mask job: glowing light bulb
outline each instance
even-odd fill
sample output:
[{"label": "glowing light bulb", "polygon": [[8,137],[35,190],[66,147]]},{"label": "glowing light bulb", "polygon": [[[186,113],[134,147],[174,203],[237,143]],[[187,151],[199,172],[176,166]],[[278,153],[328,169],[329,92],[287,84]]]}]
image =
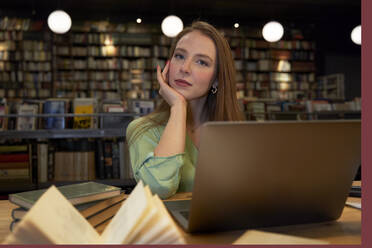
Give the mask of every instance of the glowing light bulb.
[{"label": "glowing light bulb", "polygon": [[354,43],[358,45],[361,45],[361,25],[356,26],[352,31],[351,34],[351,38]]},{"label": "glowing light bulb", "polygon": [[278,22],[272,21],[273,22],[268,22],[268,23],[264,25],[262,32],[264,39],[269,42],[274,42],[279,41],[282,37],[284,33],[284,29],[282,25]]},{"label": "glowing light bulb", "polygon": [[169,37],[173,37],[177,36],[177,34],[183,30],[183,24],[182,20],[179,17],[172,15],[168,16],[162,21],[161,27],[162,31],[165,35]]},{"label": "glowing light bulb", "polygon": [[59,10],[55,10],[57,11],[53,11],[48,17],[48,20],[47,20],[49,28],[55,33],[62,34],[67,32],[70,30],[72,22],[70,17],[65,11]]}]

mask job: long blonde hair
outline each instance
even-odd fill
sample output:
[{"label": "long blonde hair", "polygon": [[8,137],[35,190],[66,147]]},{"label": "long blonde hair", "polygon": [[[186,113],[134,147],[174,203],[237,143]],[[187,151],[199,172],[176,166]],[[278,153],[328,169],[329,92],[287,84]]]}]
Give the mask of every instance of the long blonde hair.
[{"label": "long blonde hair", "polygon": [[[170,55],[169,59],[173,58],[174,51],[179,40],[185,35],[193,31],[198,31],[210,38],[215,44],[217,52],[217,65],[216,78],[218,81],[218,90],[216,94],[208,93],[204,109],[207,114],[208,121],[241,121],[245,119],[243,113],[239,107],[237,100],[236,93],[235,68],[229,44],[216,28],[205,22],[197,21],[179,33],[173,42],[170,51]],[[151,113],[147,115],[139,122],[135,128],[135,132],[132,133],[128,140],[133,141],[141,134],[147,130],[155,126],[165,126],[168,120],[170,113],[170,107],[166,101],[162,101],[156,109]],[[188,124],[192,124],[192,117],[188,106],[187,121]]]}]

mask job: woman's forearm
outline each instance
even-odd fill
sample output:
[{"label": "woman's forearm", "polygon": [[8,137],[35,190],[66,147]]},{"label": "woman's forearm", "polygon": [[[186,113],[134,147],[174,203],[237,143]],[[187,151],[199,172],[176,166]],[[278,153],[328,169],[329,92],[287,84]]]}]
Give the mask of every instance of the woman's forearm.
[{"label": "woman's forearm", "polygon": [[186,115],[187,111],[186,108],[186,104],[178,104],[180,105],[175,105],[171,107],[170,112],[170,116],[167,124],[160,139],[159,143],[156,147],[154,153],[155,157],[165,157],[175,155],[180,153],[184,153],[185,148],[186,130]]}]

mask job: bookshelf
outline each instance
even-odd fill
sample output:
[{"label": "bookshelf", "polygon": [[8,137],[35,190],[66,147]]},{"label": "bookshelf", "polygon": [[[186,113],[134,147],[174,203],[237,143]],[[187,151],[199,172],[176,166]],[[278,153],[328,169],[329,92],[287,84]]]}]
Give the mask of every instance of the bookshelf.
[{"label": "bookshelf", "polygon": [[237,71],[237,95],[239,99],[251,98],[282,101],[301,99],[310,99],[315,96],[314,92],[316,71],[315,60],[315,51],[316,47],[314,41],[300,40],[283,40],[274,43],[270,43],[253,36],[238,35],[227,36],[231,47]]},{"label": "bookshelf", "polygon": [[151,99],[156,97],[155,89],[154,74],[157,63],[164,64],[166,58],[159,58],[165,52],[152,44],[155,38],[154,34],[147,34],[111,32],[87,32],[75,31],[63,36],[59,35],[53,35],[54,41],[54,61],[56,61],[55,78],[55,97],[94,97],[100,99]]},{"label": "bookshelf", "polygon": [[[28,115],[6,114],[1,118],[17,118],[28,117],[44,119],[51,118],[59,118],[72,119],[80,116],[97,118],[99,124],[97,128],[81,129],[74,129],[66,123],[65,129],[43,129],[43,125],[36,126],[36,130],[8,130],[0,132],[0,187],[0,194],[48,187],[52,184],[61,185],[79,181],[94,181],[122,187],[128,189],[135,185],[135,181],[131,172],[126,140],[126,127],[133,118],[140,114],[129,112],[127,113],[62,114],[44,114]],[[5,159],[10,156],[21,156],[11,151],[18,147],[23,147],[25,155],[29,156],[23,169],[28,171],[28,176],[17,179],[10,179],[10,175],[17,171],[15,167],[5,167],[10,165]],[[114,126],[109,123],[118,124],[113,118],[119,118],[122,125]],[[36,123],[45,123],[40,120]]]},{"label": "bookshelf", "polygon": [[[48,59],[44,61],[36,61],[29,65],[33,68],[42,68],[33,77],[47,78],[49,82],[42,85],[50,88],[50,97],[74,98],[79,97],[93,97],[99,99],[156,99],[158,95],[158,84],[156,78],[156,65],[164,66],[169,54],[171,39],[161,35],[160,29],[152,26],[142,26],[127,24],[112,24],[105,22],[89,22],[82,24],[76,24],[71,31],[64,35],[53,34],[44,27],[40,31],[39,44],[35,45],[39,50],[35,49],[37,54],[45,53]],[[274,43],[267,42],[255,34],[248,32],[235,33],[221,29],[231,46],[237,73],[237,97],[246,104],[246,98],[265,99],[283,101],[315,98],[318,93],[316,79],[315,52],[316,48],[315,42],[303,39],[282,40]],[[10,34],[22,42],[31,30],[26,29]],[[22,68],[21,71],[29,80],[31,75]],[[40,93],[36,94],[27,92],[34,98],[39,98]],[[24,61],[24,57],[19,57],[20,63]],[[37,84],[42,84],[40,79]]]}]

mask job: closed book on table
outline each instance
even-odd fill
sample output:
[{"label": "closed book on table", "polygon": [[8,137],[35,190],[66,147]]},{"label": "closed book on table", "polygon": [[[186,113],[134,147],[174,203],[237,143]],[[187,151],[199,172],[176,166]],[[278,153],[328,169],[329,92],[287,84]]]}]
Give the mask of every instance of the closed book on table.
[{"label": "closed book on table", "polygon": [[[118,187],[102,184],[94,182],[86,182],[84,183],[74,184],[62,186],[58,187],[61,193],[74,205],[95,201],[112,197],[120,194],[120,188]],[[36,190],[19,193],[9,195],[9,201],[17,205],[27,209],[31,208],[33,205],[41,196],[46,190],[42,189],[43,190]]]}]

